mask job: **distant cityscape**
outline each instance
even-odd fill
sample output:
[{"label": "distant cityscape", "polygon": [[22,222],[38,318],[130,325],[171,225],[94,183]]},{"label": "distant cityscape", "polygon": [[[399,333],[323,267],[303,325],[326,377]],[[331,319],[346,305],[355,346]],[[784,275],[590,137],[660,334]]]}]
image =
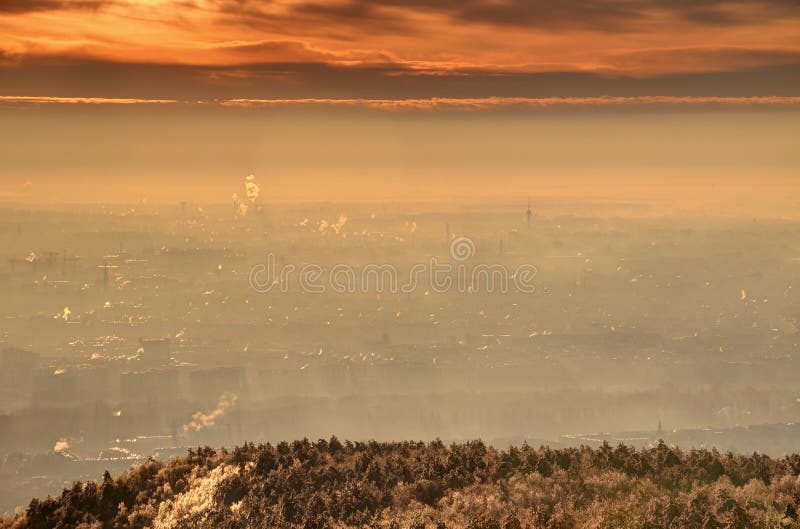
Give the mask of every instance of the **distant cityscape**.
[{"label": "distant cityscape", "polygon": [[[373,204],[251,208],[190,205],[38,210],[8,207],[0,211],[0,245],[4,259],[0,305],[0,511],[11,511],[34,497],[55,493],[75,479],[98,479],[106,469],[116,474],[151,457],[164,459],[185,453],[189,447],[307,438],[483,440],[498,446],[523,443],[557,446],[596,445],[606,441],[645,446],[663,439],[670,444],[779,455],[800,449],[800,395],[797,391],[800,251],[796,220],[669,218],[635,204],[540,202],[524,199],[505,203],[455,206]],[[354,293],[256,292],[248,284],[248,271],[270,251],[286,264],[318,263],[327,269],[341,262],[356,269],[376,261],[406,266],[433,256],[450,261],[449,242],[468,235],[476,250],[471,262],[536,266],[536,281],[549,285],[547,292],[361,292]]]}]

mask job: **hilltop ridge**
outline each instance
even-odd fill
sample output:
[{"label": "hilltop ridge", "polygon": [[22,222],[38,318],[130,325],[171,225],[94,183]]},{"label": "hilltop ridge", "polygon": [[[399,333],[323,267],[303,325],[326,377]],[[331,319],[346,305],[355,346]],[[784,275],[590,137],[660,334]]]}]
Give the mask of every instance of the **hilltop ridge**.
[{"label": "hilltop ridge", "polygon": [[681,527],[797,527],[800,498],[800,454],[777,459],[757,454],[747,456],[704,450],[683,451],[662,443],[639,450],[624,445],[557,449],[524,446],[498,450],[478,441],[447,445],[441,442],[341,442],[334,437],[326,440],[257,445],[249,443],[233,449],[198,448],[168,462],[149,461],[114,479],[107,472],[101,482],[76,483],[59,497],[33,500],[27,509],[0,522],[1,529],[104,528],[321,528],[325,527],[460,528]]}]

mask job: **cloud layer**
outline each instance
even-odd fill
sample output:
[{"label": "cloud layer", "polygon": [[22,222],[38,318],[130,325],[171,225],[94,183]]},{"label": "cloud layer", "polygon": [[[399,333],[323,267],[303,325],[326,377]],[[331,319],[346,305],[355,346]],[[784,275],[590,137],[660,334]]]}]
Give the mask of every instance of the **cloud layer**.
[{"label": "cloud layer", "polygon": [[246,99],[233,99],[220,102],[222,106],[255,107],[324,106],[363,107],[374,109],[387,110],[481,110],[513,107],[538,109],[580,107],[627,107],[694,106],[752,107],[763,106],[800,106],[800,97],[684,97],[662,96],[644,96],[642,97],[601,97],[535,98],[513,97],[401,99],[274,99],[270,100]]},{"label": "cloud layer", "polygon": [[[710,95],[731,96],[800,94],[796,80],[785,81],[800,65],[800,6],[795,0],[601,0],[552,2],[548,0],[271,0],[6,0],[0,3],[0,74],[2,95],[171,99],[190,99],[195,97],[384,99],[408,98],[537,97],[543,94],[535,81],[554,82],[555,95],[575,96]],[[618,88],[615,79],[657,79],[662,89],[625,93],[603,91],[604,87]],[[783,70],[784,82],[768,90],[758,88],[761,72]],[[679,95],[674,88],[686,75],[697,92]],[[739,91],[731,92],[730,79],[716,73],[739,74]],[[594,92],[584,93],[576,86],[588,77]],[[696,80],[708,75],[706,85]]]}]

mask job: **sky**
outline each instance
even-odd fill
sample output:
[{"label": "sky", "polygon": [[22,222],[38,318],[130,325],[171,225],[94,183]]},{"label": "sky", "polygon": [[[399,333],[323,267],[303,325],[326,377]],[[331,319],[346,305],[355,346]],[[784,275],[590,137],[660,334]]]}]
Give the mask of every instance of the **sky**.
[{"label": "sky", "polygon": [[95,201],[127,198],[221,200],[244,170],[275,182],[275,199],[441,196],[483,189],[503,194],[507,188],[581,186],[608,191],[644,185],[681,187],[683,182],[756,179],[792,189],[798,167],[798,110],[800,106],[800,5],[794,0],[599,0],[554,2],[541,0],[394,0],[294,1],[203,0],[1,0],[0,5],[0,121],[0,199]]}]

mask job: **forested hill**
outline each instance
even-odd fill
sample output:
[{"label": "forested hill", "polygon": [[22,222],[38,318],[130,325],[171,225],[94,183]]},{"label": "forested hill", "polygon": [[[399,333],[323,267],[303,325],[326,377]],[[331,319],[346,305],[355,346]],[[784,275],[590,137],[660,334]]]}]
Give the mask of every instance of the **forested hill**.
[{"label": "forested hill", "polygon": [[800,489],[800,454],[776,460],[762,455],[740,456],[703,450],[682,451],[662,444],[641,451],[624,446],[557,450],[524,446],[501,451],[477,441],[447,446],[442,443],[342,443],[334,438],[313,443],[306,440],[274,445],[246,445],[230,451],[201,448],[166,463],[150,461],[115,479],[106,474],[102,482],[77,483],[57,498],[32,501],[27,510],[1,522],[0,528],[286,528],[361,527],[410,528],[651,528],[766,528],[799,527]]}]

